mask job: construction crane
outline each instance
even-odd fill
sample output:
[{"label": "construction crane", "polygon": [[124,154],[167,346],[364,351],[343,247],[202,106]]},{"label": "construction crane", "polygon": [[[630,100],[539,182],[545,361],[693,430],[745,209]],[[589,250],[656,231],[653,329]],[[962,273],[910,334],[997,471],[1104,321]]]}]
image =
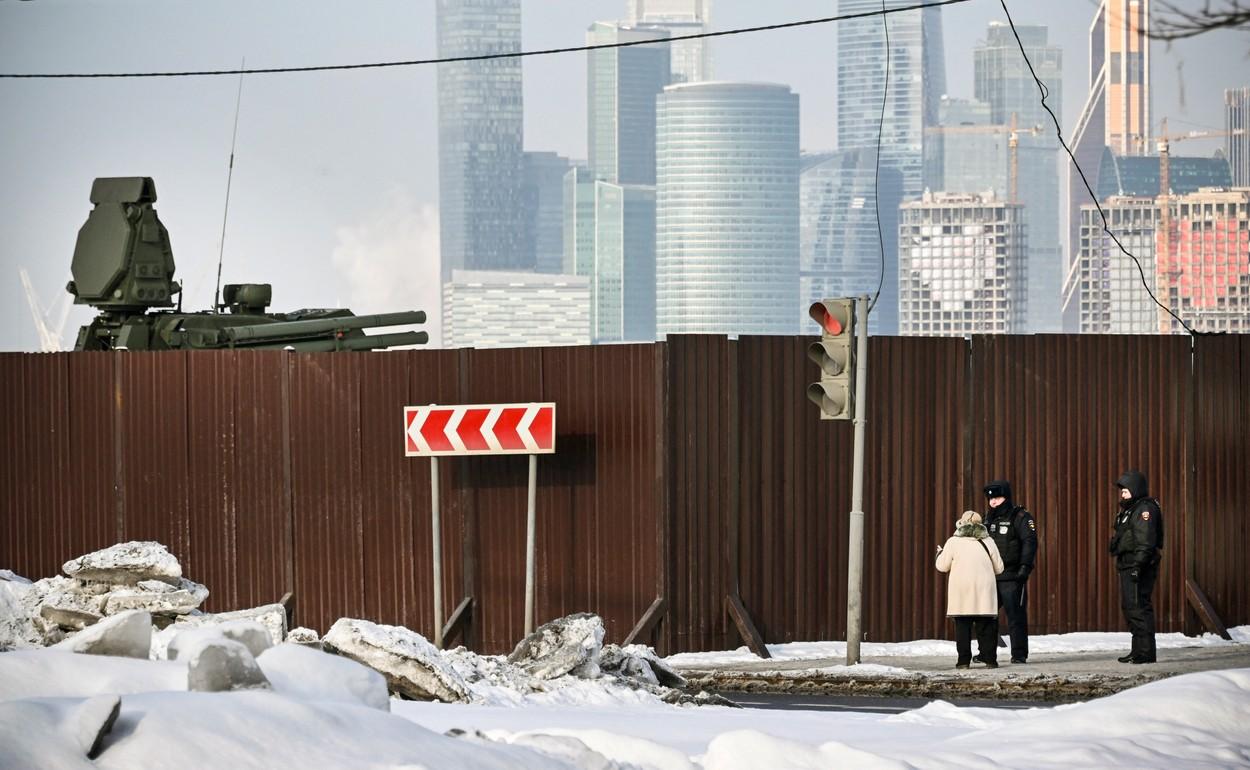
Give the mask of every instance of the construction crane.
[{"label": "construction crane", "polygon": [[[1246,129],[1234,129],[1226,131],[1212,130],[1192,130],[1181,134],[1169,135],[1167,117],[1161,120],[1161,133],[1156,139],[1159,158],[1159,193],[1156,200],[1159,212],[1159,228],[1160,236],[1156,238],[1156,279],[1158,288],[1170,287],[1172,282],[1179,276],[1180,270],[1171,266],[1170,153],[1170,143],[1184,140],[1228,137],[1245,134]],[[1160,307],[1160,333],[1169,333],[1171,325],[1170,314]]]},{"label": "construction crane", "polygon": [[[24,267],[19,267],[20,278],[40,341],[41,352],[58,352],[62,350],[61,335],[68,315],[70,303],[66,294],[49,308],[44,308],[35,291],[27,271]],[[54,322],[51,317],[55,310],[57,316]]]},{"label": "construction crane", "polygon": [[1012,112],[1010,124],[941,126],[927,128],[926,132],[949,134],[1008,134],[1009,162],[1009,203],[1018,203],[1018,138],[1021,132],[1036,136],[1044,132],[1041,125],[1020,129],[1017,125],[1017,114]]}]

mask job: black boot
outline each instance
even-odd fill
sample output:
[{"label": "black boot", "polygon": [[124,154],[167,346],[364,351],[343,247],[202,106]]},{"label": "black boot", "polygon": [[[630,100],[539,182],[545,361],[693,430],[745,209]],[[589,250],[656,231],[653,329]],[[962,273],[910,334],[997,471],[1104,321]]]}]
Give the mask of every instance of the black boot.
[{"label": "black boot", "polygon": [[1119,657],[1118,656],[1117,661],[1121,663],[1128,663],[1133,662],[1135,655],[1131,652],[1127,654]]}]

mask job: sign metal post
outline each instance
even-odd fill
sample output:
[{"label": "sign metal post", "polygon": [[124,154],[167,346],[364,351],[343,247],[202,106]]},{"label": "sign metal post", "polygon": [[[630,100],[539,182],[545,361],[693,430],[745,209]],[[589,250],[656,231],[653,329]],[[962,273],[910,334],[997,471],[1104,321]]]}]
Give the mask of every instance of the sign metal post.
[{"label": "sign metal post", "polygon": [[537,471],[537,455],[555,453],[555,403],[531,403],[404,407],[406,456],[427,456],[431,458],[431,481],[434,641],[436,647],[442,649],[444,641],[442,591],[442,561],[438,458],[444,456],[529,454],[524,627],[526,635],[532,632],[534,621]]}]

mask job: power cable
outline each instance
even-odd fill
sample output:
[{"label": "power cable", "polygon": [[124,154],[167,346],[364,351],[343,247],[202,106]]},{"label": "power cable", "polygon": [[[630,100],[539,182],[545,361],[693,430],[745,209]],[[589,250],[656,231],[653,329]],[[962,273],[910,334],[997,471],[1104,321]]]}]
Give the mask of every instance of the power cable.
[{"label": "power cable", "polygon": [[[1107,216],[1071,149],[1063,138],[1061,126],[1055,114],[1046,101],[1050,92],[1036,73],[1019,36],[1006,4],[1006,0],[1000,0],[1003,9],[1024,60],[1041,93],[1041,105],[1051,117],[1060,143],[1069,156],[1102,219],[1104,232],[1108,235],[1124,255],[1132,259],[1138,270],[1142,284],[1152,301],[1175,319],[1190,335],[1209,334],[1211,332],[1197,332],[1167,306],[1159,301],[1147,283],[1142,265],[1136,256],[1129,252],[1109,227]],[[1169,234],[1164,232],[1163,237],[1168,238]]]},{"label": "power cable", "polygon": [[876,304],[883,286],[886,267],[880,209],[879,181],[880,177],[880,158],[884,128],[884,121],[888,98],[891,56],[888,28],[888,21],[884,15],[886,11],[886,0],[882,0],[882,20],[885,39],[885,74],[880,118],[875,159],[874,184],[874,208],[879,240],[880,262],[879,281],[876,291],[865,315],[870,315]]},{"label": "power cable", "polygon": [[269,74],[383,68],[518,58],[684,41],[816,25],[963,3],[971,0],[935,0],[931,2],[878,11],[853,13],[836,16],[736,29],[680,35],[671,37],[559,48],[404,61],[297,67],[161,72],[103,73],[0,73],[0,78],[46,79],[178,77]]}]

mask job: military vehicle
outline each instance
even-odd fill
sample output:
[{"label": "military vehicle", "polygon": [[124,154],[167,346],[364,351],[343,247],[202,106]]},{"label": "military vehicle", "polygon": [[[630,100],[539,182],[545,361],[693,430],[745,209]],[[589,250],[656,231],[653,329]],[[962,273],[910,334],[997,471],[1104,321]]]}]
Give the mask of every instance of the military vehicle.
[{"label": "military vehicle", "polygon": [[78,234],[67,291],[74,296],[74,303],[94,306],[100,313],[90,324],[80,329],[74,350],[290,349],[300,351],[368,350],[427,343],[428,333],[408,331],[365,335],[364,329],[425,323],[426,313],[416,310],[358,317],[347,309],[305,309],[287,313],[265,313],[273,295],[270,284],[229,284],[223,287],[222,300],[212,311],[181,312],[181,285],[173,279],[175,268],[169,237],[154,208],[156,193],[153,179],[145,177],[96,178],[89,199],[95,205]]}]

